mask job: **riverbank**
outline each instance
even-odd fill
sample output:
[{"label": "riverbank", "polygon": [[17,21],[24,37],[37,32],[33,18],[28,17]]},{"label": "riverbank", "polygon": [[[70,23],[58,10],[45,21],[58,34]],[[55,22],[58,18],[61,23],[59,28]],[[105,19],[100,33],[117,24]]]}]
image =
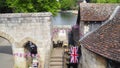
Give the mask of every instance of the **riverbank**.
[{"label": "riverbank", "polygon": [[75,24],[77,19],[77,15],[72,13],[64,12],[66,13],[60,12],[58,13],[57,14],[57,15],[52,17],[52,24],[55,25],[74,25]]},{"label": "riverbank", "polygon": [[78,14],[78,10],[67,10],[65,11],[58,11],[61,13],[72,13],[77,15]]}]

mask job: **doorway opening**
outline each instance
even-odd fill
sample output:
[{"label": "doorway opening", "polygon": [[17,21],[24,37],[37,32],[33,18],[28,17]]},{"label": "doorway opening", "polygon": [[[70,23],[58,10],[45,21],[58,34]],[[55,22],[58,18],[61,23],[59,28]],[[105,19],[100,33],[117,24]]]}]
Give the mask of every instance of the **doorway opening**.
[{"label": "doorway opening", "polygon": [[37,46],[33,43],[30,41],[28,41],[24,46],[25,53],[26,57],[25,56],[27,63],[27,67],[38,67],[38,56],[37,52],[38,54],[37,50]]},{"label": "doorway opening", "polygon": [[107,59],[107,68],[120,68],[120,62],[109,59]]}]

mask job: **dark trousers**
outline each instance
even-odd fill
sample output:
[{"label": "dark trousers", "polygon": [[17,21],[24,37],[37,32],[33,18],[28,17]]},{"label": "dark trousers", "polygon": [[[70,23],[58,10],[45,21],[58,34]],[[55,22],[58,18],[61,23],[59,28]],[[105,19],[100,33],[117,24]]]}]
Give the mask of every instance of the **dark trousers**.
[{"label": "dark trousers", "polygon": [[68,63],[68,68],[72,68],[70,67],[74,68],[78,68],[78,63],[70,63],[69,65]]}]

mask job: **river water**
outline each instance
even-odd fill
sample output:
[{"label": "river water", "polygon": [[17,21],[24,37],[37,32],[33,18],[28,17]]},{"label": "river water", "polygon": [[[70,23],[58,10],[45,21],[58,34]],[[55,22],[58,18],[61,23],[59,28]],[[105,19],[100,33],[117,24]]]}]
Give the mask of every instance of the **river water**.
[{"label": "river water", "polygon": [[74,25],[76,23],[77,19],[77,15],[76,15],[72,13],[58,13],[57,15],[52,17],[52,21],[53,25]]}]

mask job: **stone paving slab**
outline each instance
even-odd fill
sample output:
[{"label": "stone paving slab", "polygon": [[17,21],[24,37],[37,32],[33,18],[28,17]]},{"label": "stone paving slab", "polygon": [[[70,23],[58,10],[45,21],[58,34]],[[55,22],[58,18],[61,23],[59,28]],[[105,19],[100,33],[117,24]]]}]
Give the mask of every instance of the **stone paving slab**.
[{"label": "stone paving slab", "polygon": [[49,61],[54,62],[61,62],[64,61],[60,58],[55,59],[57,58],[51,58],[51,60]]},{"label": "stone paving slab", "polygon": [[63,48],[54,48],[52,52],[52,56],[50,57],[62,57],[63,56],[63,52],[64,52]]},{"label": "stone paving slab", "polygon": [[62,66],[50,66],[50,68],[62,68]]},{"label": "stone paving slab", "polygon": [[13,62],[13,56],[9,54],[0,53],[0,68],[13,68],[14,63]]}]

